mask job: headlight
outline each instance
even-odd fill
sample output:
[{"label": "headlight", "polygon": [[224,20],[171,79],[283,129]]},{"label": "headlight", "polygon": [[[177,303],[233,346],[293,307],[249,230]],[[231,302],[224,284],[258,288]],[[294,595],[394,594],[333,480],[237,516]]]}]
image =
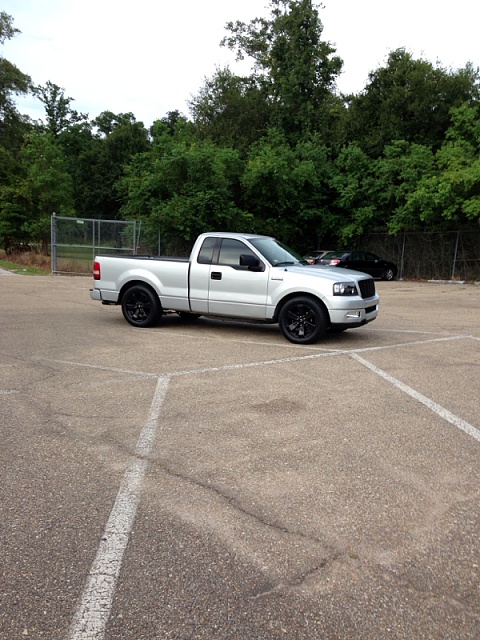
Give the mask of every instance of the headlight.
[{"label": "headlight", "polygon": [[341,282],[333,284],[333,295],[338,296],[353,296],[358,295],[356,284],[353,282]]}]

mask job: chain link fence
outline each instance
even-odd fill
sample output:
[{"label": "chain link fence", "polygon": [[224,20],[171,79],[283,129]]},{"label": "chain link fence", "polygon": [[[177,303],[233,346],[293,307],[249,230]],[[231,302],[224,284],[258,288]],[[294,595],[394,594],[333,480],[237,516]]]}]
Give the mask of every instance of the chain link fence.
[{"label": "chain link fence", "polygon": [[359,244],[359,248],[373,252],[385,259],[392,261],[398,266],[398,278],[407,279],[480,281],[480,231],[470,231],[438,232],[409,232],[394,236],[383,233],[374,233],[366,235]]},{"label": "chain link fence", "polygon": [[[480,230],[437,232],[409,232],[393,236],[385,233],[373,233],[365,235],[357,244],[356,248],[370,251],[396,264],[398,268],[398,279],[462,280],[467,281],[480,281]],[[66,273],[91,274],[95,255],[112,253],[136,255],[140,247],[141,222],[129,221],[72,218],[53,215],[51,225],[51,260],[53,273]],[[158,254],[160,254],[160,233],[158,239]]]},{"label": "chain link fence", "polygon": [[95,255],[112,253],[119,254],[136,254],[138,250],[141,227],[141,222],[92,219],[63,217],[53,214],[51,218],[51,255],[52,273],[64,273],[91,274]]}]

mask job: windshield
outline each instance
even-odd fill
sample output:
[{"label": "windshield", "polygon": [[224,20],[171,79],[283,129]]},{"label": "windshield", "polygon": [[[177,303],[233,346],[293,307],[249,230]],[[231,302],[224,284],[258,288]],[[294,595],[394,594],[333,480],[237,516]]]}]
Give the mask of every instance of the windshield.
[{"label": "windshield", "polygon": [[299,263],[306,264],[306,262],[302,257],[302,256],[281,242],[272,238],[266,237],[250,239],[251,244],[265,257],[272,266],[284,266],[297,264]]}]

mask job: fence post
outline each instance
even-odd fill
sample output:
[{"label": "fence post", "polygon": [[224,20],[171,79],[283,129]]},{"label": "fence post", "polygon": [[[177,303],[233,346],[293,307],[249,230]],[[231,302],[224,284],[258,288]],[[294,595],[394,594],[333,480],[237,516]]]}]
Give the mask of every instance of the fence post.
[{"label": "fence post", "polygon": [[57,213],[53,212],[51,218],[51,267],[52,273],[57,273],[57,225],[56,214]]},{"label": "fence post", "polygon": [[406,243],[406,234],[404,231],[403,238],[402,251],[401,255],[400,274],[400,280],[403,280],[404,266],[405,245]]},{"label": "fence post", "polygon": [[456,267],[457,256],[459,240],[459,236],[460,232],[458,231],[457,231],[455,247],[453,263],[452,271],[451,280],[454,280]]},{"label": "fence post", "polygon": [[97,223],[96,219],[92,219],[92,250],[93,252],[92,265],[98,252],[97,245]]}]

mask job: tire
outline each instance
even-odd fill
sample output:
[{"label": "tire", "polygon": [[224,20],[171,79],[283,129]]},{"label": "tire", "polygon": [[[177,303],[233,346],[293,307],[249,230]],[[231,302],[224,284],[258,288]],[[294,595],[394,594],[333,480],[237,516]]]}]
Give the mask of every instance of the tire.
[{"label": "tire", "polygon": [[134,327],[149,327],[155,325],[159,320],[162,314],[162,309],[160,301],[156,293],[150,287],[143,285],[133,285],[123,294],[122,301],[122,311],[125,319]]},{"label": "tire", "polygon": [[323,336],[326,332],[329,324],[327,313],[323,306],[312,297],[304,296],[298,296],[287,301],[283,306],[279,315],[279,326],[282,333],[286,339],[295,344],[309,344],[315,342]]},{"label": "tire", "polygon": [[387,281],[391,281],[395,279],[396,275],[396,273],[394,269],[392,268],[387,268],[384,274],[382,279]]}]

